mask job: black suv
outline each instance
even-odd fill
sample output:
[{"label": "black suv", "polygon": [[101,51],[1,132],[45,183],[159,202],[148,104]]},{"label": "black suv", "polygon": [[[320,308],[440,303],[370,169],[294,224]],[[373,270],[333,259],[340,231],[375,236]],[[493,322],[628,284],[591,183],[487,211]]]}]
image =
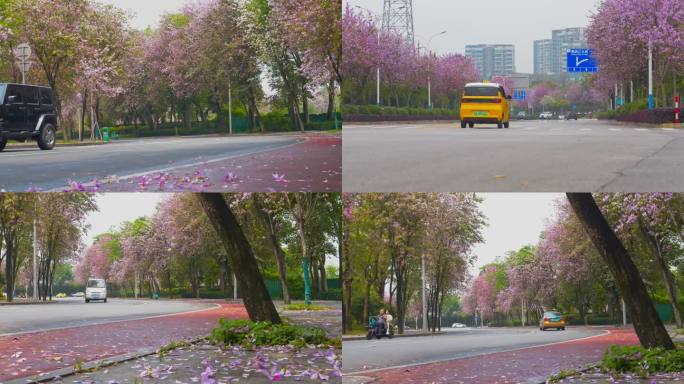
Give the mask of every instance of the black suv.
[{"label": "black suv", "polygon": [[55,106],[54,95],[51,88],[38,86],[0,83],[0,151],[4,150],[8,140],[16,140],[22,142],[29,140],[36,140],[41,150],[50,150],[54,148],[56,140],[56,134],[58,127],[58,121]]}]

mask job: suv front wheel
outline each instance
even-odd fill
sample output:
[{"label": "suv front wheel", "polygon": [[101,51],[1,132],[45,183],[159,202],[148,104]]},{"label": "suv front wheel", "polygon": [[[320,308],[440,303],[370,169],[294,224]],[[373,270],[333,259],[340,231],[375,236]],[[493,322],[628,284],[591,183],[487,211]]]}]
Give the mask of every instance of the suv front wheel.
[{"label": "suv front wheel", "polygon": [[54,149],[56,140],[56,129],[52,124],[48,123],[43,126],[41,130],[40,136],[38,138],[38,145],[41,150],[50,150]]},{"label": "suv front wheel", "polygon": [[3,138],[1,133],[0,135],[0,152],[2,152],[5,148],[7,144],[8,140],[7,138]]}]

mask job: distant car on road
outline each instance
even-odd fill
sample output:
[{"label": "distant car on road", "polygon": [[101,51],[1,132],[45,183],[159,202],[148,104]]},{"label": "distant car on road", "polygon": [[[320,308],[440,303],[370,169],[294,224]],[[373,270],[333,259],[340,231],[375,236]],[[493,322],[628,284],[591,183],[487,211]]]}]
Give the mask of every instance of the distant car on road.
[{"label": "distant car on road", "polygon": [[520,120],[525,120],[527,116],[525,111],[519,111],[516,116],[517,119]]},{"label": "distant car on road", "polygon": [[71,297],[83,297],[85,296],[84,292],[78,292],[71,294]]},{"label": "distant car on road", "polygon": [[578,114],[574,112],[571,112],[566,115],[565,114],[565,119],[568,120],[578,120]]},{"label": "distant car on road", "polygon": [[461,323],[453,323],[451,327],[452,328],[466,328],[466,325]]},{"label": "distant car on road", "polygon": [[89,278],[87,284],[85,294],[85,302],[88,303],[92,300],[103,300],[106,304],[107,300],[107,292],[106,283],[104,279],[98,278]]},{"label": "distant car on road", "polygon": [[553,119],[553,113],[551,112],[543,112],[539,115],[539,119],[543,119],[541,120],[548,119]]},{"label": "distant car on road", "polygon": [[500,84],[492,83],[471,83],[466,84],[460,107],[461,128],[466,128],[466,125],[473,128],[476,123],[481,124],[485,123],[496,124],[499,129],[504,127],[509,129],[510,119],[510,104],[511,96],[506,95],[504,88]]},{"label": "distant car on road", "polygon": [[566,323],[566,319],[557,311],[545,311],[543,316],[540,320],[539,326],[541,331],[545,331],[547,329],[551,328],[555,328],[558,330],[565,330]]},{"label": "distant car on road", "polygon": [[0,152],[4,149],[9,140],[24,142],[31,140],[36,140],[41,150],[51,150],[55,147],[58,122],[54,96],[52,88],[27,85],[0,83]]},{"label": "distant car on road", "polygon": [[565,120],[566,118],[566,116],[564,115],[559,115],[558,118],[560,120]]}]

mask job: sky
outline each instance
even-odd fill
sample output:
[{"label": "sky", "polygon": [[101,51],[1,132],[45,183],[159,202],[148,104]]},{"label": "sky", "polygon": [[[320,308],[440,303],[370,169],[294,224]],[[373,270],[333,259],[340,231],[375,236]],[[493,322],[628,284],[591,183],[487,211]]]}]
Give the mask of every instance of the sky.
[{"label": "sky", "polygon": [[[533,40],[549,39],[553,29],[588,26],[590,14],[596,10],[600,0],[499,0],[477,1],[455,0],[413,0],[415,36],[424,47],[431,36],[446,30],[446,34],[433,39],[430,45],[431,50],[440,53],[464,53],[466,44],[514,44],[516,52],[516,72],[533,73]],[[360,6],[373,12],[377,15],[382,15],[383,0],[344,0],[345,5]]]},{"label": "sky", "polygon": [[536,194],[520,193],[506,194],[495,193],[491,194],[479,194],[484,199],[480,209],[487,218],[488,226],[483,231],[484,243],[477,245],[473,251],[473,255],[477,256],[477,261],[470,271],[471,275],[476,276],[482,266],[495,261],[497,257],[504,257],[507,251],[516,250],[527,244],[535,245],[539,238],[540,234],[548,220],[554,217],[556,200],[565,196],[561,194]]},{"label": "sky", "polygon": [[157,27],[161,15],[168,13],[172,13],[180,11],[182,7],[189,0],[98,0],[102,3],[114,5],[122,9],[132,12],[134,16],[131,22],[131,26],[142,31],[148,27]]},{"label": "sky", "polygon": [[90,227],[83,239],[84,244],[87,246],[91,245],[97,235],[107,232],[114,227],[119,227],[124,221],[132,221],[140,217],[147,216],[151,216],[155,211],[157,204],[162,201],[164,194],[148,193],[110,193],[106,194],[101,194],[96,196],[96,202],[100,211],[93,212],[86,218],[86,224]]}]

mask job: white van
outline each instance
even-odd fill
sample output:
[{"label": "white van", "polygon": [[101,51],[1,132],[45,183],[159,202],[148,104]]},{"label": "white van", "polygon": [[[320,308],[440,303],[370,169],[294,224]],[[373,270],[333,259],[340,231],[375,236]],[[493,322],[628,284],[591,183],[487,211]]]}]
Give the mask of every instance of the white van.
[{"label": "white van", "polygon": [[106,304],[107,300],[107,292],[106,283],[104,279],[96,278],[89,278],[86,286],[85,297],[85,302],[88,303],[92,300],[103,300]]}]

